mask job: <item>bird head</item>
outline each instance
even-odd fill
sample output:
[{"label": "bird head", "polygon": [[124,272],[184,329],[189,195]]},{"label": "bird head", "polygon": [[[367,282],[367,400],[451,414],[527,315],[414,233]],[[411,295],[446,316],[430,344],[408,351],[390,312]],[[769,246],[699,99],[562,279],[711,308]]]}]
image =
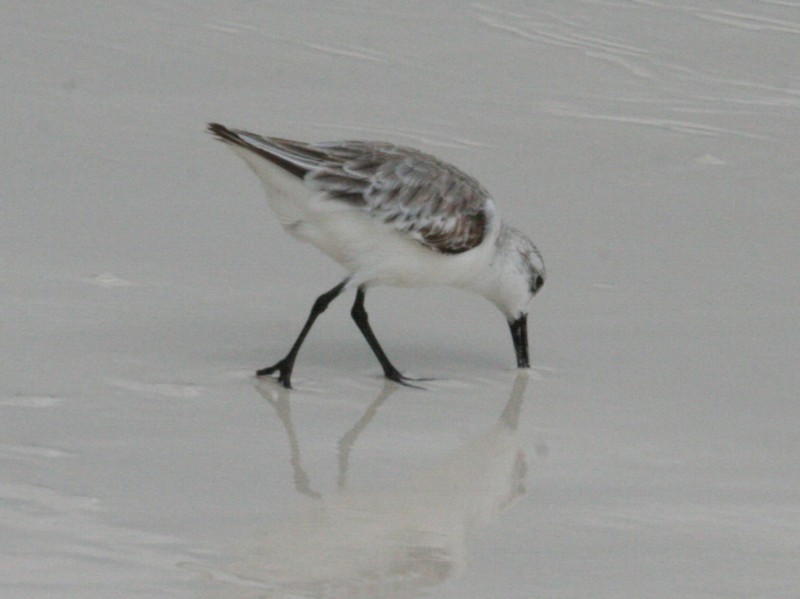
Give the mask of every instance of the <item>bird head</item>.
[{"label": "bird head", "polygon": [[527,328],[527,316],[530,302],[544,285],[546,273],[542,256],[536,247],[525,235],[504,224],[497,241],[497,248],[495,258],[490,266],[493,274],[493,282],[491,291],[485,295],[502,311],[508,322],[511,332],[519,368],[529,368]]}]

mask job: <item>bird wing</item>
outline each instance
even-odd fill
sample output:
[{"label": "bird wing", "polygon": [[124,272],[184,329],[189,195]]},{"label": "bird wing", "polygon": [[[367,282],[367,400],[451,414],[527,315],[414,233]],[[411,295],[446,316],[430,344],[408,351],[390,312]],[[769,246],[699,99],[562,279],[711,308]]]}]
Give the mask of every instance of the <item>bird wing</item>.
[{"label": "bird wing", "polygon": [[475,179],[453,166],[414,149],[385,143],[360,141],[326,142],[312,144],[257,135],[211,123],[209,130],[223,140],[247,148],[304,180],[312,188],[325,193],[332,199],[345,202],[365,211],[430,249],[447,254],[463,253],[479,245],[488,233],[495,212],[494,203],[487,192]]}]

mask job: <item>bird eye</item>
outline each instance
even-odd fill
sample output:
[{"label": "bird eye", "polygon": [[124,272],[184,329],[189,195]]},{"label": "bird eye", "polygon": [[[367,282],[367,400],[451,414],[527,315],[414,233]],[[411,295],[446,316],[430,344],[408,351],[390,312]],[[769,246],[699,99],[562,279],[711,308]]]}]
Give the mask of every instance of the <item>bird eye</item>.
[{"label": "bird eye", "polygon": [[541,275],[537,274],[531,281],[531,293],[536,294],[541,287],[542,287],[544,283],[544,279]]}]

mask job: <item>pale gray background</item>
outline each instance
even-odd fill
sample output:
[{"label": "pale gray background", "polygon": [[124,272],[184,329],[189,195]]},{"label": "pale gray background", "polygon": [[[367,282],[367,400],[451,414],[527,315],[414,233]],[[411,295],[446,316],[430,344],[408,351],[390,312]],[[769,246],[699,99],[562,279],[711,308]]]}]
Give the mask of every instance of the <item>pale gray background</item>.
[{"label": "pale gray background", "polygon": [[[1,597],[325,597],[550,598],[800,597],[799,246],[800,2],[770,0],[478,2],[6,1],[0,7],[0,574]],[[365,138],[410,144],[453,162],[478,177],[494,195],[505,218],[534,238],[544,255],[550,276],[530,315],[533,364],[517,433],[492,428],[512,391],[514,354],[504,320],[486,301],[451,290],[375,290],[367,300],[373,325],[395,363],[409,374],[439,376],[427,392],[399,389],[383,402],[357,438],[336,445],[383,392],[378,366],[350,319],[348,296],[331,306],[302,351],[288,401],[269,383],[257,388],[251,372],[283,355],[316,296],[344,274],[323,255],[288,238],[270,213],[255,176],[202,130],[209,119],[272,135],[311,140]],[[525,495],[501,510],[508,464],[526,464]],[[266,398],[291,407],[294,455],[284,422]],[[346,491],[336,490],[343,457],[348,457]],[[305,498],[303,472],[320,499]]]}]

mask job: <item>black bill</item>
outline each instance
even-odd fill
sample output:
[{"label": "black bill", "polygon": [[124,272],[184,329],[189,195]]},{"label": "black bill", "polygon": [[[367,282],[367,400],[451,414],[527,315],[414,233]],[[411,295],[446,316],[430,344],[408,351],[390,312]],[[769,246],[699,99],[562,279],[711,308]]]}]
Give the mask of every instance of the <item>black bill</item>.
[{"label": "black bill", "polygon": [[516,321],[509,321],[510,329],[516,354],[518,368],[530,368],[528,348],[527,325],[527,314],[523,314]]}]

